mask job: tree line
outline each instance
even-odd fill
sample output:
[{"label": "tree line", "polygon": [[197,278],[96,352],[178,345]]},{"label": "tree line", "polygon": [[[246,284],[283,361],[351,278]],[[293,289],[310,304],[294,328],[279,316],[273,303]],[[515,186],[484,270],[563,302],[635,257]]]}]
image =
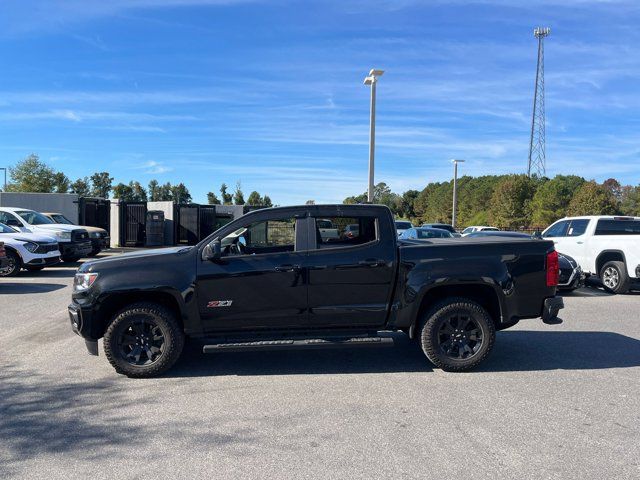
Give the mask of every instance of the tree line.
[{"label": "tree line", "polygon": [[[618,180],[611,178],[602,183],[574,175],[558,175],[553,178],[529,177],[525,175],[487,175],[478,177],[464,176],[458,180],[458,195],[457,224],[461,226],[476,225],[489,225],[511,229],[545,227],[562,217],[584,215],[609,215],[616,214],[640,216],[640,186],[622,185]],[[374,202],[388,205],[397,217],[409,219],[415,223],[430,222],[451,223],[452,211],[453,181],[429,183],[423,190],[409,190],[401,194],[393,193],[385,183],[378,183],[374,189]],[[343,203],[365,203],[368,197],[364,194],[346,198]]]},{"label": "tree line", "polygon": [[[82,197],[88,197],[109,198],[110,194],[115,198],[125,201],[173,201],[177,203],[192,203],[192,197],[188,189],[183,183],[173,184],[169,182],[161,184],[155,179],[151,180],[146,188],[139,181],[132,181],[113,185],[113,177],[107,172],[99,172],[71,181],[64,173],[55,170],[39,159],[38,155],[32,154],[8,169],[11,177],[7,187],[8,192],[74,193]],[[213,191],[207,194],[208,204],[267,206],[274,206],[268,194],[263,196],[257,191],[252,191],[246,201],[239,180],[233,193],[229,193],[226,183],[222,184],[220,188],[221,200]]]}]

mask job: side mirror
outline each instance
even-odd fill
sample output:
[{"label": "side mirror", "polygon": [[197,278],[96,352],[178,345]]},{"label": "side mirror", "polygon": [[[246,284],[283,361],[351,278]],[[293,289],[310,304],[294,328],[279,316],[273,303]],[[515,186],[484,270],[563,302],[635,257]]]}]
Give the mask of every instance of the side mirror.
[{"label": "side mirror", "polygon": [[221,251],[222,251],[220,239],[216,239],[208,245],[206,245],[203,251],[203,259],[214,262],[220,259],[222,255]]}]

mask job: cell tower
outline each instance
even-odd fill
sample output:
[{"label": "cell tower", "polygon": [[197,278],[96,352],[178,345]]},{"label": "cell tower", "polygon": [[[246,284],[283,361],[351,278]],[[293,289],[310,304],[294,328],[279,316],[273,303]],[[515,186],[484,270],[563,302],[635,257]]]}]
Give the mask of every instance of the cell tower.
[{"label": "cell tower", "polygon": [[538,27],[534,29],[534,35],[538,40],[538,52],[536,78],[534,94],[531,130],[530,145],[528,163],[528,176],[534,175],[543,176],[546,174],[545,140],[545,93],[544,70],[544,38],[550,34],[550,28],[547,27],[543,28]]}]

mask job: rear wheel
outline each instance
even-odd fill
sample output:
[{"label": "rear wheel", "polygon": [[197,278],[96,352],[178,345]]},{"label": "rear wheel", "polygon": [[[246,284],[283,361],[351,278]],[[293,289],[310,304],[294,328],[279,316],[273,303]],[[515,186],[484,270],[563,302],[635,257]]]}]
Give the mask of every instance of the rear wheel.
[{"label": "rear wheel", "polygon": [[433,364],[447,371],[463,371],[473,368],[483,361],[489,354],[495,341],[495,326],[487,311],[477,303],[463,298],[451,298],[441,302],[429,311],[423,321],[420,338],[423,352]]},{"label": "rear wheel", "polygon": [[605,288],[610,291],[617,294],[622,293],[626,293],[630,287],[630,280],[624,262],[618,261],[610,261],[603,265],[600,271],[600,278]]},{"label": "rear wheel", "polygon": [[22,262],[18,254],[12,251],[7,250],[6,255],[8,259],[8,265],[4,268],[0,269],[0,277],[6,277],[15,276],[19,273],[22,266]]},{"label": "rear wheel", "polygon": [[104,350],[107,358],[117,372],[131,377],[142,378],[157,376],[164,372],[173,366],[180,356],[184,345],[184,335],[174,315],[168,310],[160,305],[151,303],[142,302],[128,306],[118,314],[108,328],[104,336]]}]

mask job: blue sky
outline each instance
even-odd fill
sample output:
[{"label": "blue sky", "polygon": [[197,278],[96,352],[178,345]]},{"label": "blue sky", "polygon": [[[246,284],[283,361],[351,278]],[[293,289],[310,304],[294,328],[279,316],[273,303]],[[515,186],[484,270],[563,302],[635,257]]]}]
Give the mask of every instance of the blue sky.
[{"label": "blue sky", "polygon": [[547,123],[547,174],[578,174],[601,181],[613,175],[625,183],[640,184],[640,2],[635,0],[455,1],[366,0],[344,1],[128,0],[4,0],[0,8],[0,166],[10,165],[32,152],[73,179],[108,169],[118,182],[131,180],[185,182],[196,201],[206,202],[206,192],[240,180],[246,195],[253,189],[269,194],[275,203],[334,202],[366,190],[368,145],[369,91],[361,82],[371,67],[387,70],[378,85],[376,177],[398,192],[451,178],[451,158],[467,159],[460,172],[473,175],[526,171],[536,52],[532,29],[539,24],[553,28],[546,44]]}]

